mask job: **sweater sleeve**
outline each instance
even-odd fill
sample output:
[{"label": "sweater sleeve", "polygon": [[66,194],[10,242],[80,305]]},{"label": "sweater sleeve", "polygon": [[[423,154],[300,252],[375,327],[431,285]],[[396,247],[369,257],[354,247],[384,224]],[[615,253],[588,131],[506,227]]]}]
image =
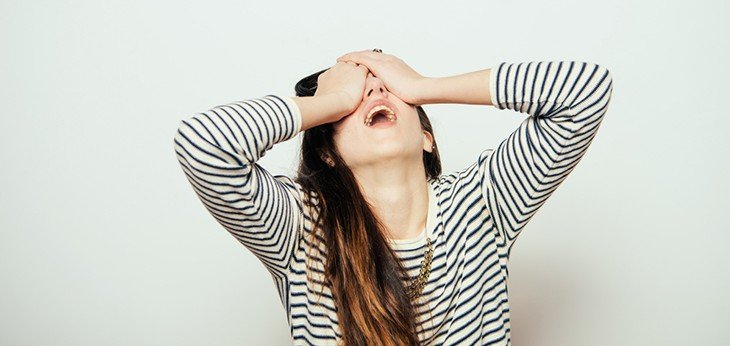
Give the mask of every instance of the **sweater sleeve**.
[{"label": "sweater sleeve", "polygon": [[195,193],[208,211],[222,227],[258,258],[275,278],[283,278],[286,274],[303,219],[302,206],[298,186],[291,178],[285,175],[273,175],[256,162],[275,144],[293,138],[301,131],[301,114],[292,98],[273,95],[266,96],[221,105],[204,112],[193,115],[181,121],[174,139],[174,145],[178,160]]},{"label": "sweater sleeve", "polygon": [[484,150],[478,157],[479,178],[482,196],[493,219],[502,245],[506,248],[508,258],[512,245],[524,226],[574,168],[586,151],[592,141],[607,110],[613,87],[611,74],[606,68],[592,63],[575,61],[534,61],[517,63],[499,63],[492,69],[489,80],[493,106],[499,109],[508,109],[529,115],[497,148]]}]

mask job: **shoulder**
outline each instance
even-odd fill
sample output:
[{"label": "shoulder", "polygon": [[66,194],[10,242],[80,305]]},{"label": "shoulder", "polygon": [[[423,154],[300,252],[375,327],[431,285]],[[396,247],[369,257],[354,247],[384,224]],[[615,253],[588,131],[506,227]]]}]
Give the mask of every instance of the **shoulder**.
[{"label": "shoulder", "polygon": [[443,190],[457,189],[469,186],[475,186],[481,183],[480,179],[484,174],[488,165],[488,161],[495,149],[483,149],[473,161],[466,166],[456,170],[442,174],[437,179],[439,185],[441,185]]}]

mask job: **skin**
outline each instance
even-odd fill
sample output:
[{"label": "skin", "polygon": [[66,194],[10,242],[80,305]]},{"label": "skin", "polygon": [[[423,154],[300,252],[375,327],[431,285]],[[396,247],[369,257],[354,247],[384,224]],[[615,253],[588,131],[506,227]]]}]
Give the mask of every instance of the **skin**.
[{"label": "skin", "polygon": [[[392,55],[364,50],[345,54],[337,58],[337,63],[319,77],[317,91],[313,97],[293,97],[302,114],[302,131],[332,121],[335,130],[334,139],[338,152],[353,173],[365,196],[376,214],[386,227],[391,239],[407,239],[417,236],[426,226],[428,206],[428,188],[422,158],[423,150],[430,152],[434,140],[429,133],[421,129],[415,105],[446,103],[492,105],[489,84],[490,68],[450,77],[424,77],[409,66],[402,60]],[[382,128],[367,127],[364,123],[366,107],[372,100],[386,98],[394,105],[397,119],[391,126]]]}]

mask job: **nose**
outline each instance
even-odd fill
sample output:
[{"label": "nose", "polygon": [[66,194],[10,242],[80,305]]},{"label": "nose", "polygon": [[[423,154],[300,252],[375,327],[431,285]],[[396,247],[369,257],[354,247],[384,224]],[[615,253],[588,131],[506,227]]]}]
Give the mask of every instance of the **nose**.
[{"label": "nose", "polygon": [[381,95],[386,96],[387,92],[385,86],[383,82],[380,78],[375,77],[370,71],[368,74],[366,84],[366,93],[367,97],[381,97]]}]

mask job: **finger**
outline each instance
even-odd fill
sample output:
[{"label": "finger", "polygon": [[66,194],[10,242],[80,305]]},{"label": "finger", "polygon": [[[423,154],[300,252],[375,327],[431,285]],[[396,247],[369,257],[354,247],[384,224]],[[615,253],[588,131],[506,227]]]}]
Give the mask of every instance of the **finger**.
[{"label": "finger", "polygon": [[338,58],[338,61],[351,61],[361,65],[372,66],[373,61],[364,56],[360,55],[351,54],[341,57],[343,58]]},{"label": "finger", "polygon": [[344,55],[337,58],[336,61],[341,62],[352,61],[352,57],[349,55]]},{"label": "finger", "polygon": [[338,60],[360,60],[363,58],[363,54],[361,54],[365,52],[352,52],[345,54],[338,58]]},{"label": "finger", "polygon": [[350,61],[347,62],[347,63],[353,66],[358,70],[364,73],[366,73],[368,70],[367,66]]},{"label": "finger", "polygon": [[362,50],[360,51],[352,51],[344,54],[339,57],[338,59],[343,58],[346,56],[347,56],[360,53],[366,52],[368,50]]},{"label": "finger", "polygon": [[351,57],[356,56],[362,58],[379,59],[384,57],[388,55],[389,54],[379,52],[375,52],[371,50],[361,50],[363,51],[349,52],[341,56],[342,57]]},{"label": "finger", "polygon": [[338,60],[351,60],[362,59],[362,53],[365,53],[365,51],[356,51],[354,52],[349,52],[339,57]]}]

